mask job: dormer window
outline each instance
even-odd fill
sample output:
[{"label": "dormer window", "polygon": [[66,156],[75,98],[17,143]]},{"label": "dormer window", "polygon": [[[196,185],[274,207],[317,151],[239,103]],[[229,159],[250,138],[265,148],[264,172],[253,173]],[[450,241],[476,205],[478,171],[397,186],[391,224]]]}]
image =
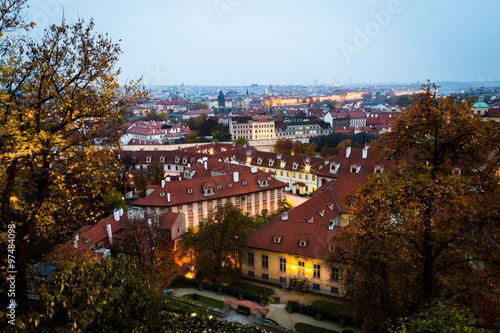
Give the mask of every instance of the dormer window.
[{"label": "dormer window", "polygon": [[262,164],[263,160],[263,158],[258,157],[257,160],[257,164],[260,165]]},{"label": "dormer window", "polygon": [[312,223],[314,218],[310,216],[304,216],[304,218],[307,222]]},{"label": "dormer window", "polygon": [[310,161],[310,157],[308,156],[307,155],[305,159],[306,163],[309,163]]},{"label": "dormer window", "polygon": [[283,234],[282,231],[280,231],[276,233],[273,236],[273,241],[275,244],[279,244],[281,240]]},{"label": "dormer window", "polygon": [[180,161],[180,157],[175,157],[175,163],[179,163]]},{"label": "dormer window", "polygon": [[303,235],[299,241],[299,245],[301,248],[305,248],[307,244],[307,235]]},{"label": "dormer window", "polygon": [[282,158],[282,154],[280,153],[277,154],[277,159],[281,159]]},{"label": "dormer window", "polygon": [[131,160],[132,160],[133,163],[137,162],[137,157],[133,156]]},{"label": "dormer window", "polygon": [[247,185],[247,182],[246,181],[242,181],[242,185],[245,186]]},{"label": "dormer window", "polygon": [[269,162],[269,166],[273,166],[275,161],[272,159],[270,159]]},{"label": "dormer window", "polygon": [[324,217],[325,213],[325,210],[323,209],[316,209],[317,213],[322,217]]},{"label": "dormer window", "polygon": [[251,150],[247,150],[246,154],[247,156],[251,156]]},{"label": "dormer window", "polygon": [[187,164],[188,160],[188,158],[183,158],[183,162],[181,163],[186,164]]},{"label": "dormer window", "polygon": [[163,156],[160,157],[160,162],[165,162],[165,157]]},{"label": "dormer window", "polygon": [[295,170],[297,170],[299,164],[295,162],[293,162],[293,164],[292,168]]},{"label": "dormer window", "polygon": [[352,173],[360,173],[362,166],[363,165],[353,164],[355,165],[351,165],[350,169]]},{"label": "dormer window", "polygon": [[84,241],[85,243],[89,243],[90,242],[90,238],[85,238]]},{"label": "dormer window", "polygon": [[378,165],[376,165],[374,169],[374,172],[377,173],[383,173],[384,171],[384,165],[380,164]]},{"label": "dormer window", "polygon": [[332,211],[333,211],[335,207],[334,203],[326,203],[327,207]]},{"label": "dormer window", "polygon": [[329,251],[334,251],[335,250],[335,246],[331,244],[329,246]]},{"label": "dormer window", "polygon": [[215,195],[214,191],[213,190],[213,185],[212,185],[209,183],[203,183],[202,185],[204,193],[203,196],[210,196]]},{"label": "dormer window", "polygon": [[193,188],[187,188],[187,193],[191,194],[193,192],[192,189]]},{"label": "dormer window", "polygon": [[152,157],[151,156],[147,156],[146,158],[146,162],[149,163],[151,163]]},{"label": "dormer window", "polygon": [[231,188],[232,188],[233,184],[232,186],[232,183],[228,183],[228,187]]},{"label": "dormer window", "polygon": [[223,187],[219,184],[217,184],[217,189],[221,190],[220,189]]},{"label": "dormer window", "polygon": [[165,196],[165,192],[161,192],[160,195],[160,197],[164,197]]}]

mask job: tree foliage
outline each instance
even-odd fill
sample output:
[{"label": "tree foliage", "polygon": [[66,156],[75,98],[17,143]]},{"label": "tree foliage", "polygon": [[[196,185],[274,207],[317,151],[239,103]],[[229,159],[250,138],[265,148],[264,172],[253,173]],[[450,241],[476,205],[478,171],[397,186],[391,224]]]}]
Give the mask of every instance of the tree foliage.
[{"label": "tree foliage", "polygon": [[162,301],[151,283],[142,272],[138,269],[136,261],[133,257],[120,256],[119,258],[100,261],[94,260],[82,260],[68,261],[47,284],[41,287],[39,313],[30,313],[30,320],[24,320],[18,327],[24,331],[41,331],[62,332],[70,331],[81,332],[103,332],[118,331],[122,332],[155,331],[160,331],[160,313],[162,305]]},{"label": "tree foliage", "polygon": [[474,333],[485,333],[484,329],[476,327],[472,313],[467,308],[459,308],[447,305],[444,303],[440,302],[428,310],[420,314],[408,322],[400,319],[399,323],[389,328],[389,332],[395,333],[398,332],[412,333],[427,332],[451,333],[455,332]]},{"label": "tree foliage", "polygon": [[[376,324],[382,323],[385,319],[405,316],[436,298],[447,297],[477,306],[482,300],[494,297],[494,278],[498,273],[498,252],[494,253],[490,236],[498,232],[499,210],[493,203],[499,200],[498,154],[500,146],[500,133],[492,124],[482,122],[478,116],[473,115],[468,104],[437,96],[435,86],[428,84],[422,93],[416,96],[411,107],[396,121],[394,130],[385,135],[376,145],[382,160],[395,160],[392,172],[372,176],[366,184],[347,199],[354,204],[352,212],[356,217],[337,240],[339,244],[332,256],[332,262],[344,264],[354,278],[354,284],[345,287],[352,291],[354,307],[357,317]],[[479,267],[487,274],[476,274]]]},{"label": "tree foliage", "polygon": [[[94,22],[86,24],[81,20],[69,25],[64,21],[60,25],[51,26],[35,39],[28,36],[18,37],[14,43],[4,35],[3,46],[7,45],[9,53],[2,49],[0,84],[0,210],[3,231],[9,223],[16,225],[16,261],[18,302],[22,308],[26,299],[26,263],[37,258],[30,253],[41,242],[57,242],[82,225],[94,223],[104,211],[100,205],[105,194],[115,180],[116,167],[114,156],[110,152],[117,143],[116,129],[122,114],[135,99],[144,97],[134,85],[120,88],[116,80],[119,70],[115,68],[121,48],[106,35],[94,34]],[[0,26],[8,27],[19,23],[21,12],[11,13],[4,4],[24,6],[24,1],[3,1]],[[109,147],[101,150],[98,145]]]},{"label": "tree foliage", "polygon": [[220,206],[205,219],[201,221],[197,232],[191,232],[184,240],[185,245],[193,250],[195,255],[197,270],[196,276],[200,279],[207,279],[218,283],[230,281],[239,278],[240,256],[242,248],[245,244],[246,237],[251,229],[252,219],[245,215],[229,202],[224,205]]}]

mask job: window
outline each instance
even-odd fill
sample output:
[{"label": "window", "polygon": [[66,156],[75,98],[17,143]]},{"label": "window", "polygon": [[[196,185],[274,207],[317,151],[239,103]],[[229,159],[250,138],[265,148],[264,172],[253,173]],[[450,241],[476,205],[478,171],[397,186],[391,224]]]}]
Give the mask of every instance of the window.
[{"label": "window", "polygon": [[339,295],[337,294],[339,294],[339,290],[338,287],[331,287],[331,294]]},{"label": "window", "polygon": [[179,226],[177,230],[178,236],[181,232],[181,228]]},{"label": "window", "polygon": [[183,212],[183,208],[182,205],[179,205],[177,208],[177,212],[183,213],[181,212]]},{"label": "window", "polygon": [[189,222],[189,227],[193,227],[194,225],[194,223],[192,219],[190,219]]},{"label": "window", "polygon": [[248,271],[248,276],[250,277],[254,277],[254,271]]},{"label": "window", "polygon": [[255,202],[258,203],[260,198],[260,193],[255,193]]},{"label": "window", "polygon": [[267,193],[265,192],[263,192],[262,195],[263,202],[266,202],[267,200]]},{"label": "window", "polygon": [[264,274],[263,272],[262,277],[262,279],[265,280],[269,280],[269,278],[268,274]]},{"label": "window", "polygon": [[273,199],[274,199],[274,191],[275,193],[274,189],[270,191],[270,198]]},{"label": "window", "polygon": [[320,291],[320,285],[318,284],[313,284],[313,290],[316,291]]},{"label": "window", "polygon": [[321,279],[320,278],[320,265],[314,264],[313,267],[313,278]]},{"label": "window", "polygon": [[254,254],[249,252],[248,254],[247,252],[247,265],[253,267],[254,265]]},{"label": "window", "polygon": [[222,206],[222,199],[217,199],[217,205],[218,207]]},{"label": "window", "polygon": [[269,259],[267,255],[262,255],[262,268],[264,269],[268,269],[268,263]]},{"label": "window", "polygon": [[238,195],[235,200],[236,204],[236,206],[240,206],[240,198]]},{"label": "window", "polygon": [[188,206],[188,214],[193,214],[193,206],[194,205],[190,204]]},{"label": "window", "polygon": [[203,213],[203,203],[198,203],[198,211],[199,213]]},{"label": "window", "polygon": [[162,206],[159,210],[159,213],[162,214],[166,211],[165,210]]},{"label": "window", "polygon": [[280,283],[285,284],[287,283],[287,278],[285,277],[280,277]]},{"label": "window", "polygon": [[212,209],[212,201],[208,201],[207,203],[207,207],[208,211],[211,211]]},{"label": "window", "polygon": [[279,271],[282,272],[286,273],[286,259],[284,258],[280,258],[280,262]]},{"label": "window", "polygon": [[331,277],[331,281],[334,282],[338,282],[339,280],[339,267],[332,267]]},{"label": "window", "polygon": [[280,189],[278,189],[278,193],[277,197],[280,198],[282,197],[282,190]]}]

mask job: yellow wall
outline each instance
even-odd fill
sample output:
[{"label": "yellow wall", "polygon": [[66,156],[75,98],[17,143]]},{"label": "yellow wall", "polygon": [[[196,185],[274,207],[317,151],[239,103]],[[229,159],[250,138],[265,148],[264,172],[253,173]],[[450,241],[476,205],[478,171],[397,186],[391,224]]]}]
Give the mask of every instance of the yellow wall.
[{"label": "yellow wall", "polygon": [[[254,279],[258,281],[266,281],[274,283],[280,283],[280,277],[286,278],[286,284],[289,285],[292,278],[297,277],[299,271],[298,262],[301,261],[305,263],[304,272],[308,283],[307,290],[313,291],[313,284],[318,284],[320,288],[319,292],[331,294],[331,287],[335,287],[339,289],[339,296],[344,292],[340,283],[331,281],[331,270],[326,260],[317,258],[306,257],[290,254],[250,248],[244,254],[242,258],[242,277],[247,277],[252,278],[248,272],[250,271],[254,272]],[[248,252],[254,253],[254,267],[248,266]],[[269,259],[268,262],[268,269],[262,268],[262,255],[267,255]],[[280,272],[280,258],[286,259],[286,272]],[[315,264],[320,266],[320,278],[313,278]],[[262,274],[268,274],[269,280],[263,280]]]}]

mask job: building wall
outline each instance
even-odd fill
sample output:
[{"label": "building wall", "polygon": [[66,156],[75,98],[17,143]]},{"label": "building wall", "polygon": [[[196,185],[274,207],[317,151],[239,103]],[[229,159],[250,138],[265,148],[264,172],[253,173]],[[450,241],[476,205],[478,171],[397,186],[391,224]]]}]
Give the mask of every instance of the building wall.
[{"label": "building wall", "polygon": [[[332,273],[327,261],[324,259],[300,256],[298,255],[250,248],[246,250],[242,259],[241,273],[243,277],[251,278],[257,281],[264,281],[289,285],[293,278],[307,278],[307,289],[322,293],[340,296],[345,293],[340,282],[341,276],[340,271],[338,281],[332,281]],[[248,253],[253,253],[253,266],[249,266]],[[267,269],[263,264],[263,256],[267,256],[268,260]],[[280,264],[280,260],[286,260],[286,267]],[[299,266],[299,261],[304,263],[303,270]],[[315,273],[319,266],[319,278]]]},{"label": "building wall", "polygon": [[240,123],[236,123],[230,122],[230,134],[232,135],[232,139],[235,140],[241,137],[247,140],[276,139],[275,131],[274,122],[262,122]]},{"label": "building wall", "polygon": [[[147,213],[152,213],[154,210],[157,214],[161,214],[167,211],[179,212],[184,214],[186,218],[186,228],[191,227],[198,228],[200,220],[207,217],[217,206],[225,204],[228,200],[232,203],[244,213],[248,212],[251,217],[261,213],[262,209],[266,209],[271,213],[278,209],[278,201],[285,198],[282,187],[277,189],[264,190],[243,195],[227,197],[227,198],[212,199],[179,205],[162,207],[145,207]],[[256,195],[258,195],[258,201],[256,201]],[[250,195],[250,205],[248,203]]]}]

